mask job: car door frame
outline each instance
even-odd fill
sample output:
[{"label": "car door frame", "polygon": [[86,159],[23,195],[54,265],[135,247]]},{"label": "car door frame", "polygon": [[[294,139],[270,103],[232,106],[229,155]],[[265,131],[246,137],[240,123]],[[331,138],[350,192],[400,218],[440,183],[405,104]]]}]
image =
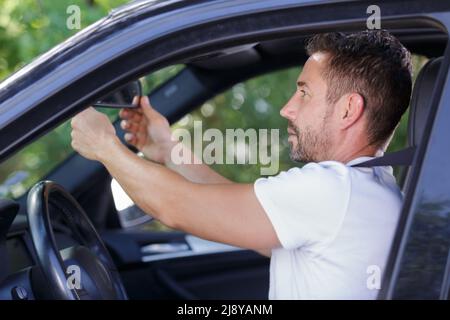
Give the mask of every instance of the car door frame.
[{"label": "car door frame", "polygon": [[[9,79],[0,86],[0,111],[5,111],[0,119],[2,138],[0,145],[0,159],[4,159],[19,148],[35,139],[108,92],[135,78],[167,65],[173,64],[186,58],[234,45],[243,44],[257,40],[267,40],[327,30],[366,29],[366,10],[371,1],[347,2],[334,1],[325,5],[313,2],[300,3],[288,0],[245,1],[240,0],[210,1],[208,6],[202,1],[154,16],[150,10],[139,12],[125,18],[110,26],[101,27],[89,37],[56,55],[51,63],[38,64],[31,70],[25,70]],[[422,189],[420,184],[424,176],[422,165],[429,165],[428,146],[429,135],[424,138],[415,159],[410,191],[407,195],[383,286],[389,288],[386,294],[381,294],[382,298],[392,298],[404,247],[414,210],[417,206],[419,189],[415,190],[416,183]],[[440,28],[446,32],[450,26],[449,5],[430,0],[425,4],[412,0],[416,5],[404,6],[401,1],[383,2],[382,24],[389,27],[401,25],[405,26],[424,25]],[[443,97],[440,86],[433,101],[433,109],[445,111],[444,102],[435,97]],[[180,115],[173,110],[173,114],[162,112],[173,121]],[[443,64],[447,73],[449,63],[448,48]],[[176,27],[168,24],[178,17]],[[426,127],[431,131],[433,116]],[[446,76],[441,71],[440,82]],[[448,89],[442,92],[447,96]]]},{"label": "car door frame", "polygon": [[[450,46],[447,45],[436,81],[429,107],[429,112],[422,138],[416,152],[411,176],[410,185],[405,196],[402,211],[391,250],[389,260],[384,272],[385,273],[379,297],[385,299],[431,299],[448,299],[450,284],[450,232],[445,227],[427,234],[429,242],[422,254],[432,251],[441,257],[432,261],[427,260],[428,264],[422,264],[421,268],[416,267],[407,259],[413,257],[412,248],[412,241],[419,237],[415,234],[431,224],[418,219],[428,214],[428,219],[439,218],[446,215],[449,222],[450,218],[448,208],[450,204],[450,196],[448,192],[450,188],[450,165],[447,160],[450,155],[448,147],[448,138],[450,131],[448,124],[450,117],[450,106],[448,102],[450,98]],[[434,295],[429,294],[429,285],[430,269],[436,272],[437,265],[432,266],[437,260],[441,263],[441,278],[439,290],[435,290]],[[450,14],[442,14],[442,20],[448,29],[450,26]],[[440,238],[447,236],[447,250],[438,247],[441,243]],[[427,287],[423,287],[421,292],[417,292],[417,283],[427,283]],[[408,274],[414,273],[414,282],[409,281]]]}]

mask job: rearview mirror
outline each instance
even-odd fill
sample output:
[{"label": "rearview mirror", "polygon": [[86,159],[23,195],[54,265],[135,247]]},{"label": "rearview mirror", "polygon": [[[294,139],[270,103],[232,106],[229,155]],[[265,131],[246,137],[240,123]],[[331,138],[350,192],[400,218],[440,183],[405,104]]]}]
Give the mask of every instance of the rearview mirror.
[{"label": "rearview mirror", "polygon": [[142,94],[142,89],[140,81],[136,80],[129,83],[123,86],[111,93],[102,98],[92,105],[96,107],[111,108],[135,108],[139,106],[138,101],[133,101],[134,97],[140,97]]}]

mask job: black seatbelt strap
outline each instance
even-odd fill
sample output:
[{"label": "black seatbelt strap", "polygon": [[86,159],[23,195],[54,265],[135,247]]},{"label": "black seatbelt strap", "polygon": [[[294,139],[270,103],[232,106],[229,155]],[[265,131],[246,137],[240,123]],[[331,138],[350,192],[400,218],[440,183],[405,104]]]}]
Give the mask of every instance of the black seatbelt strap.
[{"label": "black seatbelt strap", "polygon": [[360,163],[350,166],[353,167],[365,167],[388,166],[410,166],[413,160],[416,147],[408,147],[408,148],[398,151],[390,153],[386,153],[385,155]]}]

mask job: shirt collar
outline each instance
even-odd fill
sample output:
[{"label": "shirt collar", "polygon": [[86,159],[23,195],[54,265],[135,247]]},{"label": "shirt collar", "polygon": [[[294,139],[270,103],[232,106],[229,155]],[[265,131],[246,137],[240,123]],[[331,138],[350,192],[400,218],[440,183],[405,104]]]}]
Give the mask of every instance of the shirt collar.
[{"label": "shirt collar", "polygon": [[384,153],[382,149],[378,149],[375,155],[376,156],[370,157],[372,156],[364,156],[353,159],[346,163],[347,166],[349,166],[357,164],[373,159],[377,157],[380,157],[384,155]]}]

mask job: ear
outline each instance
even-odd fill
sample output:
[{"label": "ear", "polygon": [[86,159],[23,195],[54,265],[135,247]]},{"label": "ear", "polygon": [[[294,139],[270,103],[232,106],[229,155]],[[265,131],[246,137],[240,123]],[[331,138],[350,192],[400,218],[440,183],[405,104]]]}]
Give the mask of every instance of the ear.
[{"label": "ear", "polygon": [[352,93],[345,96],[344,102],[340,111],[340,125],[341,129],[347,129],[358,121],[361,117],[363,113],[364,109],[364,98],[360,94],[356,93]]}]

